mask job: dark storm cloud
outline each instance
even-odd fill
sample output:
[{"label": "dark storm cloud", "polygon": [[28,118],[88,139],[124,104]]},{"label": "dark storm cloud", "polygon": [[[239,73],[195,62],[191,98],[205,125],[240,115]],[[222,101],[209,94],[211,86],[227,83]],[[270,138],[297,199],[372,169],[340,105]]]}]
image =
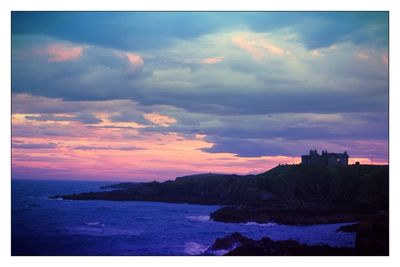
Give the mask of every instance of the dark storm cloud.
[{"label": "dark storm cloud", "polygon": [[201,150],[211,153],[232,153],[242,157],[280,156],[284,155],[289,156],[298,157],[304,154],[308,154],[309,149],[318,149],[319,151],[327,149],[329,151],[339,152],[348,151],[352,158],[370,158],[372,154],[375,159],[384,161],[387,160],[388,155],[387,150],[388,144],[387,140],[382,140],[378,142],[374,141],[371,139],[360,142],[352,139],[343,139],[337,138],[334,140],[319,140],[309,139],[299,140],[271,139],[259,138],[261,139],[248,139],[220,138],[216,137],[214,140],[214,146],[210,148],[204,148]]},{"label": "dark storm cloud", "polygon": [[[303,77],[290,76],[292,72],[285,72],[284,63],[277,62],[273,65],[259,65],[253,74],[246,74],[254,84],[251,90],[247,89],[248,82],[237,77],[237,81],[226,84],[229,80],[243,73],[231,69],[229,63],[219,68],[222,77],[218,80],[208,80],[214,69],[204,69],[186,71],[186,67],[176,67],[177,73],[168,74],[172,80],[157,80],[159,69],[152,70],[147,64],[152,65],[151,59],[145,62],[145,67],[134,72],[129,72],[129,62],[114,51],[100,48],[87,48],[79,60],[59,63],[48,63],[35,59],[29,59],[28,62],[16,60],[13,64],[12,84],[14,93],[26,93],[67,100],[80,101],[95,101],[115,99],[128,99],[136,101],[145,106],[160,105],[175,106],[191,112],[198,112],[212,114],[267,114],[271,113],[310,112],[320,113],[381,111],[387,109],[387,92],[388,84],[384,69],[376,63],[360,62],[334,55],[337,62],[328,59],[325,63],[305,61],[305,69],[308,73]],[[85,109],[85,105],[68,102],[69,107],[61,105],[56,101],[47,101],[47,106],[38,106],[34,103],[22,106],[13,105],[13,112],[23,109],[38,110],[47,108],[47,112],[63,111],[70,108]],[[126,112],[115,115],[110,119],[117,121],[127,121],[131,119],[144,123],[141,115]],[[319,77],[327,77],[335,83],[327,84],[323,81],[313,81]],[[282,70],[275,70],[281,66]]]},{"label": "dark storm cloud", "polygon": [[218,22],[217,16],[212,13],[142,12],[12,12],[12,34],[36,34],[52,36],[57,38],[74,42],[91,44],[125,50],[133,50],[154,48],[170,44],[174,39],[181,38],[193,38],[202,34],[215,30],[216,22]]},{"label": "dark storm cloud", "polygon": [[349,41],[357,43],[365,43],[383,45],[387,44],[387,29],[388,12],[383,12],[12,12],[12,34],[36,34],[52,36],[61,39],[79,43],[84,43],[126,50],[146,49],[169,45],[176,39],[183,39],[194,38],[207,33],[241,27],[246,27],[253,30],[265,32],[287,28],[292,28],[299,33],[301,41],[310,49],[329,46],[339,41]]},{"label": "dark storm cloud", "polygon": [[[366,44],[378,46],[388,46],[388,12],[294,12],[286,14],[287,26],[291,26],[299,35],[300,40],[307,48],[312,49],[324,47],[328,47],[338,42],[352,42],[358,44]],[[263,26],[267,24],[260,18],[258,24],[253,24],[257,30],[265,30]],[[275,13],[272,15],[275,17],[272,21],[282,20],[281,15],[283,14]]]},{"label": "dark storm cloud", "polygon": [[123,111],[115,115],[113,115],[109,117],[111,121],[116,122],[134,122],[142,124],[149,124],[150,122],[143,117],[143,115],[136,110],[132,110],[128,111]]},{"label": "dark storm cloud", "polygon": [[[86,49],[82,56],[78,60],[72,61],[49,63],[45,59],[37,58],[30,58],[22,61],[17,58],[13,61],[12,70],[12,84],[14,93],[26,93],[55,98],[61,98],[71,100],[95,100],[124,99],[129,98],[132,85],[129,85],[138,78],[140,74],[145,78],[140,69],[132,73],[128,60],[114,51],[91,47],[90,49]],[[18,58],[18,50],[13,55]]]},{"label": "dark storm cloud", "polygon": [[163,104],[170,105],[182,108],[188,111],[215,114],[254,114],[287,113],[295,112],[304,113],[310,112],[321,113],[352,112],[375,111],[383,111],[387,109],[386,102],[387,101],[386,88],[373,88],[369,91],[364,88],[351,88],[351,90],[340,90],[327,88],[320,91],[312,91],[299,87],[294,91],[281,91],[272,89],[255,92],[250,93],[246,91],[232,93],[228,87],[224,90],[207,91],[203,90],[184,92],[180,90],[153,90],[158,93],[138,92],[135,99],[145,105],[159,105]]}]

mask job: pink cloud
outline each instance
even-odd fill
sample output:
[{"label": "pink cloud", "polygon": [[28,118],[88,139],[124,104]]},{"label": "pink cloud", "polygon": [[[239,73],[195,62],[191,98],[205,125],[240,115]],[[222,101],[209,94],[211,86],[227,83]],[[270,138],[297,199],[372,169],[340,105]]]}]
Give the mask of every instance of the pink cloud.
[{"label": "pink cloud", "polygon": [[363,60],[367,60],[371,57],[370,56],[367,52],[360,52],[357,54],[357,58],[360,60],[365,61]]},{"label": "pink cloud", "polygon": [[321,51],[315,50],[314,49],[311,53],[313,57],[323,57],[323,55],[319,52]]},{"label": "pink cloud", "polygon": [[263,56],[262,51],[255,47],[255,43],[247,40],[243,37],[241,36],[237,36],[232,38],[232,42],[237,46],[252,55],[252,57],[256,60],[260,60],[262,57]]},{"label": "pink cloud", "polygon": [[220,56],[218,57],[213,57],[207,58],[201,61],[202,64],[216,64],[222,62],[224,59],[225,58]]},{"label": "pink cloud", "polygon": [[265,40],[261,40],[260,42],[260,46],[270,53],[270,54],[275,55],[282,55],[284,54],[284,50],[281,48],[272,44],[269,42]]},{"label": "pink cloud", "polygon": [[48,62],[62,62],[67,61],[74,60],[80,57],[81,56],[84,49],[82,46],[74,46],[65,44],[55,43],[57,44],[52,44],[47,47],[46,51],[48,55]]},{"label": "pink cloud", "polygon": [[265,56],[268,55],[280,56],[285,54],[285,51],[281,48],[273,44],[264,38],[260,36],[246,34],[243,34],[232,37],[232,42],[238,47],[242,49],[248,53],[252,56],[254,60],[259,60]]},{"label": "pink cloud", "polygon": [[133,70],[137,70],[141,68],[144,64],[144,60],[143,59],[140,55],[130,52],[126,52],[122,54],[127,58],[128,62],[129,60],[130,66],[131,66]]},{"label": "pink cloud", "polygon": [[382,54],[381,56],[381,60],[382,64],[387,65],[389,64],[389,61],[388,54]]},{"label": "pink cloud", "polygon": [[176,122],[176,119],[168,116],[157,113],[151,113],[143,115],[145,118],[155,124],[164,127],[168,127],[172,124]]}]

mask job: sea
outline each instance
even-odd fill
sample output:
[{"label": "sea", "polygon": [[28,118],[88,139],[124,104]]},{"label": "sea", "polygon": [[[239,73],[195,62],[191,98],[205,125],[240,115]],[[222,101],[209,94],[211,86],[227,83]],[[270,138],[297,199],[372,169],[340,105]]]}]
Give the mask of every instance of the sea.
[{"label": "sea", "polygon": [[86,192],[102,191],[101,186],[112,184],[111,182],[27,180],[12,180],[12,197],[11,202],[12,208],[11,239],[12,255],[54,256],[69,255],[80,255],[103,256],[116,255],[145,256],[168,255],[182,256],[191,255],[202,255],[215,240],[237,231],[250,238],[257,239],[268,237],[274,240],[293,239],[306,244],[326,244],[338,247],[354,247],[355,241],[355,233],[336,232],[337,228],[350,223],[329,224],[306,226],[291,226],[272,223],[260,224],[252,222],[244,223],[228,223],[214,222],[209,219],[209,214],[220,207],[216,205],[200,205],[134,201],[108,201],[92,200],[88,201],[49,199],[49,196]]}]

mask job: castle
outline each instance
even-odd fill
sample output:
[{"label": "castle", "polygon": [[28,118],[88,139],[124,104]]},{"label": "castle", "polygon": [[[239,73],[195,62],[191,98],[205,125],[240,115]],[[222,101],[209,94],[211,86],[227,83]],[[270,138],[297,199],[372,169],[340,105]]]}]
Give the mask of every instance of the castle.
[{"label": "castle", "polygon": [[348,160],[349,156],[346,151],[343,153],[328,153],[327,150],[323,151],[322,150],[322,155],[318,154],[317,150],[310,150],[310,154],[308,155],[302,155],[301,160],[301,164],[304,165],[316,165],[337,166],[341,166],[348,165]]}]

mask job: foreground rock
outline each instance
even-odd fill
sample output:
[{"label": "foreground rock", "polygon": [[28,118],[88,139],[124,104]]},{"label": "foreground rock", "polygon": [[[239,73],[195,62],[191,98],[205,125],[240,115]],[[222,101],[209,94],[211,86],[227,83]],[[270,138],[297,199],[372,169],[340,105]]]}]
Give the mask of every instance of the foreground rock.
[{"label": "foreground rock", "polygon": [[206,251],[206,255],[248,256],[389,256],[389,221],[388,214],[383,211],[375,216],[371,216],[357,224],[352,224],[347,226],[343,231],[352,231],[356,230],[356,235],[355,248],[333,247],[326,245],[310,245],[302,244],[294,240],[288,240],[274,241],[267,237],[257,240],[253,240],[243,236],[239,233],[234,233],[223,238],[218,238],[210,248]]},{"label": "foreground rock", "polygon": [[360,224],[361,223],[353,223],[355,224],[345,225],[340,227],[335,231],[338,232],[357,232],[358,228],[359,230]]},{"label": "foreground rock", "polygon": [[229,235],[222,238],[217,238],[213,245],[209,247],[205,254],[218,255],[223,255],[229,253],[230,251],[242,246],[254,243],[254,240],[251,239],[241,235],[241,234],[236,232],[230,235]]},{"label": "foreground rock", "polygon": [[370,218],[361,222],[357,230],[356,239],[356,246],[357,254],[362,255],[389,255],[389,217],[387,212],[381,211],[377,216],[373,216]]},{"label": "foreground rock", "polygon": [[265,237],[259,240],[253,240],[243,236],[237,232],[221,239],[217,239],[213,245],[209,249],[206,253],[230,256],[336,256],[340,255],[342,256],[355,255],[355,250],[352,248],[338,248],[325,245],[309,245],[301,244],[294,240],[290,240],[274,241],[267,237]]}]

